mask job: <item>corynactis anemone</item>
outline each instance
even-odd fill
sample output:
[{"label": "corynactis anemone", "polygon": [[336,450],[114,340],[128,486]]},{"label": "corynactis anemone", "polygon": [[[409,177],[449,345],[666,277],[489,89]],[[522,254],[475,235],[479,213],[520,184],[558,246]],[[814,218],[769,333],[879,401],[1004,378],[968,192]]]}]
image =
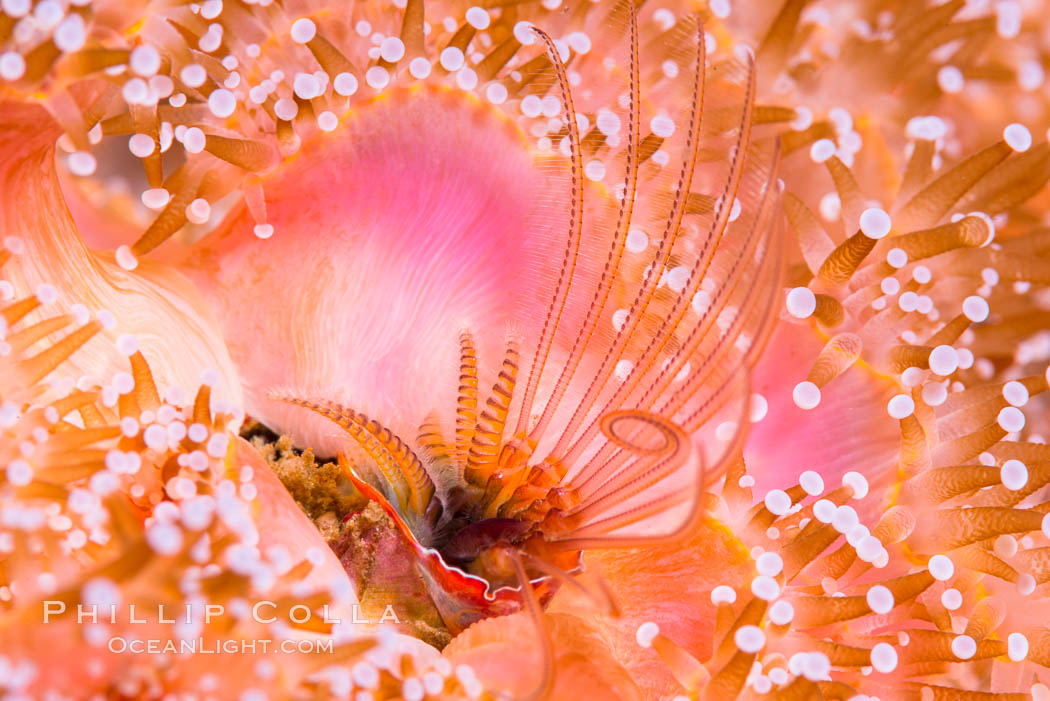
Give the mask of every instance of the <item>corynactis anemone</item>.
[{"label": "corynactis anemone", "polygon": [[8,698],[501,698],[1050,699],[1050,453],[1045,444],[1050,351],[1050,172],[1049,7],[1043,2],[544,0],[540,2],[361,2],[4,0],[0,8],[0,253],[3,372],[0,387],[0,688]]}]

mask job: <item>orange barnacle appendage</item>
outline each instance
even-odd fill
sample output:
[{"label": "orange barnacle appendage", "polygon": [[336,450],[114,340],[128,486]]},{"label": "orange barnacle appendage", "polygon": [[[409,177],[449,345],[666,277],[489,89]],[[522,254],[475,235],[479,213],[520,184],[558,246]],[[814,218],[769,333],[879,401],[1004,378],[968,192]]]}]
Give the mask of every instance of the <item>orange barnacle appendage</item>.
[{"label": "orange barnacle appendage", "polygon": [[[570,448],[574,436],[611,376],[622,363],[613,363],[621,355],[642,321],[643,313],[648,307],[656,291],[660,276],[650,268],[645,275],[632,303],[624,324],[619,328],[612,344],[605,353],[595,379],[590,382],[579,405],[574,411],[554,450],[555,454],[563,454],[567,462],[575,460],[598,431],[598,421],[592,421],[582,437]],[[698,25],[697,31],[700,35],[687,124],[686,140],[683,146],[683,164],[671,210],[667,217],[654,257],[656,270],[666,265],[675,241],[680,233],[680,225],[685,212],[687,197],[680,194],[690,192],[702,121],[705,86],[705,58],[702,31]],[[642,373],[634,371],[638,364],[631,361],[629,377],[641,379]],[[646,146],[644,141],[639,147],[639,160],[645,160]],[[745,128],[751,105],[749,101],[745,108]],[[632,46],[632,54],[638,49]],[[743,128],[740,137],[745,138]],[[614,400],[620,397],[619,390]],[[739,178],[739,168],[735,175]],[[583,474],[585,479],[591,475]]]},{"label": "orange barnacle appendage", "polygon": [[[565,309],[577,264],[583,228],[583,193],[580,187],[582,180],[582,171],[579,126],[571,92],[564,65],[560,59],[553,62],[557,84],[566,114],[571,164],[571,186],[568,229],[563,256],[551,304],[548,309],[537,340],[537,347],[530,364],[529,373],[524,389],[520,413],[515,435],[526,435],[536,391],[554,342],[554,337]],[[558,51],[552,38],[541,30],[533,28],[545,44],[549,55],[558,57]]]},{"label": "orange barnacle appendage", "polygon": [[456,404],[455,447],[458,455],[461,459],[465,457],[469,449],[471,441],[476,431],[478,398],[477,361],[473,340],[469,334],[463,333],[460,338],[461,349],[460,356],[459,384]]},{"label": "orange barnacle appendage", "polygon": [[512,503],[519,493],[528,504],[539,495],[528,495],[529,488],[523,484],[528,478],[531,472],[526,463],[531,452],[519,441],[511,440],[503,444],[496,462],[497,471],[490,476],[481,502],[483,507],[481,513],[484,518],[491,518],[501,515],[508,515],[509,510],[514,508],[517,504]]},{"label": "orange barnacle appendage", "polygon": [[453,451],[442,434],[439,421],[436,415],[430,414],[420,426],[416,441],[420,451],[420,455],[423,460],[424,464],[433,464],[437,462],[450,459]]},{"label": "orange barnacle appendage", "polygon": [[420,515],[424,514],[434,494],[435,487],[418,457],[401,439],[377,422],[363,414],[332,403],[320,403],[293,397],[281,397],[282,400],[308,409],[335,422],[373,459],[396,496],[400,508]]},{"label": "orange barnacle appendage", "polygon": [[464,476],[467,482],[483,487],[490,482],[490,478],[500,456],[502,441],[511,401],[514,395],[519,364],[517,343],[512,343],[508,346],[497,381],[494,385],[474,428],[466,461]]},{"label": "orange barnacle appendage", "polygon": [[[625,153],[623,192],[622,202],[618,211],[613,237],[597,288],[589,305],[582,333],[575,340],[569,354],[569,358],[556,382],[552,397],[548,401],[539,420],[532,429],[531,435],[534,439],[547,427],[568,388],[569,382],[575,372],[596,329],[613,287],[615,274],[620,268],[626,245],[627,229],[630,223],[638,185],[639,91],[639,65],[636,9],[633,4],[627,3],[629,34],[629,63],[628,126]],[[559,85],[565,91],[565,85]]]},{"label": "orange barnacle appendage", "polygon": [[[625,501],[631,503],[631,499],[696,459],[687,434],[679,427],[669,423],[661,417],[637,411],[622,411],[603,416],[602,431],[614,445],[637,456],[626,468],[594,490],[581,490],[579,502],[571,512],[579,524],[573,532],[563,537],[562,547],[580,548],[585,543],[614,545],[618,539],[605,535],[643,520],[660,511],[664,504],[677,504],[695,497],[703,485],[702,474],[694,478],[697,482],[690,491],[683,494],[671,494],[624,511],[618,507]],[[688,530],[690,523],[699,517],[701,505],[694,503],[690,517],[676,530]],[[651,537],[655,543],[675,539],[672,535]]]}]

